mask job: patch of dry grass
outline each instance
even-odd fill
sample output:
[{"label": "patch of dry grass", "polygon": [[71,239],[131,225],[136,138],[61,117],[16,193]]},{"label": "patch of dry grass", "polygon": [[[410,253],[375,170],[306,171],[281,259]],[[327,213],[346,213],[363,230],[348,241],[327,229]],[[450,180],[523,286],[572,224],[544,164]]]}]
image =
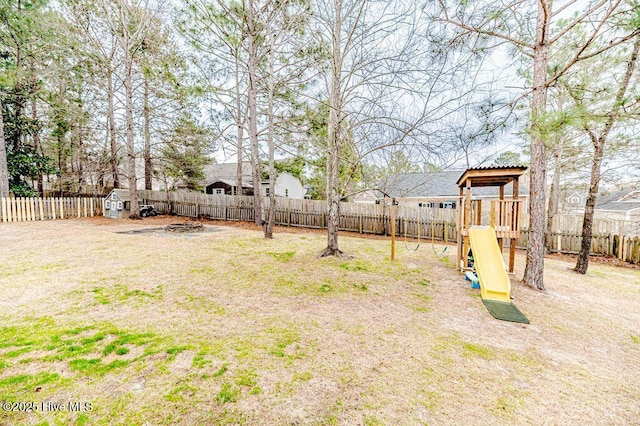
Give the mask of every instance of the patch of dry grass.
[{"label": "patch of dry grass", "polygon": [[[400,251],[397,262],[390,262],[386,240],[342,237],[341,245],[354,259],[315,259],[326,239],[321,233],[279,233],[274,240],[264,240],[258,230],[231,228],[194,237],[115,234],[120,231],[162,224],[168,219],[156,218],[141,222],[88,220],[2,224],[0,230],[0,273],[0,399],[4,401],[91,401],[93,411],[46,413],[0,412],[1,424],[425,424],[505,424],[575,423],[633,424],[640,416],[638,403],[640,360],[640,271],[593,264],[586,277],[569,271],[570,264],[556,259],[547,260],[545,294],[512,283],[517,306],[531,319],[531,326],[496,321],[486,312],[475,291],[455,272],[453,254],[437,255],[426,245],[417,252]],[[516,276],[521,276],[524,259],[519,255]]]}]

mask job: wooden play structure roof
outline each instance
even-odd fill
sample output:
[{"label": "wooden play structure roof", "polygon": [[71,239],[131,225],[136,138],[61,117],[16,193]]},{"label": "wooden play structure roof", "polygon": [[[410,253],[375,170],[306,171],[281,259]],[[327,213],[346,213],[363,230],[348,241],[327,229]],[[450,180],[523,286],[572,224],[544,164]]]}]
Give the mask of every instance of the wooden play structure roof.
[{"label": "wooden play structure roof", "polygon": [[473,187],[499,186],[503,186],[520,177],[528,167],[525,166],[518,165],[516,166],[502,166],[484,167],[470,168],[465,171],[457,181],[457,185],[460,187],[465,187],[468,179],[470,182],[470,186]]}]

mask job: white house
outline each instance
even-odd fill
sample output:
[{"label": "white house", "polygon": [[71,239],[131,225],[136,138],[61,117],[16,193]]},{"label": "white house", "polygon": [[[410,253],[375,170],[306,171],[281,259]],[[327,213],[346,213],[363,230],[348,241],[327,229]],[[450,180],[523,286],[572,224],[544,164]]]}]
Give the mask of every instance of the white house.
[{"label": "white house", "polygon": [[[242,188],[238,191],[237,184],[237,163],[210,164],[205,166],[205,180],[203,184],[206,193],[210,194],[243,195],[253,195],[253,187],[251,165],[247,162],[242,162]],[[304,199],[305,189],[299,179],[287,172],[283,172],[278,175],[275,184],[275,195],[295,199]],[[268,195],[268,189],[269,185],[268,181],[261,181],[261,195]]]},{"label": "white house", "polygon": [[[276,196],[297,199],[304,199],[305,189],[299,179],[287,172],[282,172],[277,176],[274,189]],[[269,182],[264,180],[261,184],[261,191],[262,195],[267,196],[269,195]]]},{"label": "white house", "polygon": [[358,192],[350,197],[349,196],[349,201],[356,203],[365,204],[374,204],[378,203],[383,196],[379,193],[373,190],[365,190]]}]

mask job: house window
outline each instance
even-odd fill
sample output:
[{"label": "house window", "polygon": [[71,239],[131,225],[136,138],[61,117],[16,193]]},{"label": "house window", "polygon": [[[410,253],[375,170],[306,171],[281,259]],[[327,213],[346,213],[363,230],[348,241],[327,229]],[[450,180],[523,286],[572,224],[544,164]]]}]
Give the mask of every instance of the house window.
[{"label": "house window", "polygon": [[267,187],[266,186],[265,191],[266,196],[269,196],[270,194],[270,189],[271,188]]},{"label": "house window", "polygon": [[119,210],[123,210],[123,203],[122,201],[118,201],[117,204],[117,209]]},{"label": "house window", "polygon": [[222,188],[214,188],[215,194],[218,195],[223,195],[224,193],[224,189]]},{"label": "house window", "polygon": [[287,187],[285,190],[285,197],[288,197],[289,195],[289,191]]},{"label": "house window", "polygon": [[126,210],[130,210],[130,201],[125,201],[124,204],[124,209]]},{"label": "house window", "polygon": [[117,195],[114,191],[114,193],[112,193],[111,199],[113,200],[117,200]]},{"label": "house window", "polygon": [[105,208],[106,210],[110,210],[111,206],[111,204],[110,200],[106,200],[105,203]]}]

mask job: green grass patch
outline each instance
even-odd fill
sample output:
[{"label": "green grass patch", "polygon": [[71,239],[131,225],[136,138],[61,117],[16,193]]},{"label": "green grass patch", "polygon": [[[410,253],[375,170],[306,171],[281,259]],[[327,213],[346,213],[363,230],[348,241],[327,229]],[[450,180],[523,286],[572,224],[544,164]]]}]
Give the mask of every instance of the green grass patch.
[{"label": "green grass patch", "polygon": [[490,359],[494,358],[495,354],[490,348],[484,346],[468,343],[463,344],[464,351],[463,355],[470,357],[475,356],[484,359]]},{"label": "green grass patch", "polygon": [[286,262],[292,259],[295,253],[295,252],[291,251],[287,251],[285,252],[267,252],[268,255],[280,261]]},{"label": "green grass patch", "polygon": [[312,376],[312,373],[307,371],[305,372],[299,373],[295,373],[293,377],[293,381],[307,382],[307,381],[311,380]]},{"label": "green grass patch", "polygon": [[254,369],[250,369],[248,370],[244,370],[239,373],[236,377],[235,382],[238,386],[244,386],[251,387],[257,384],[257,375]]},{"label": "green grass patch", "polygon": [[169,347],[166,351],[166,353],[172,355],[177,354],[186,350],[190,349],[190,347],[186,345],[181,345],[183,346],[175,346]]},{"label": "green grass patch", "polygon": [[630,335],[631,340],[636,344],[640,344],[640,336],[632,335]]},{"label": "green grass patch", "polygon": [[296,331],[292,329],[270,327],[267,332],[274,337],[274,342],[268,349],[269,353],[278,357],[283,357],[287,356],[287,347],[292,344],[300,341],[300,337]]},{"label": "green grass patch", "polygon": [[130,351],[130,349],[125,347],[118,347],[115,351],[116,354],[119,355],[124,355],[129,353]]},{"label": "green grass patch", "polygon": [[321,285],[319,290],[323,293],[327,293],[333,290],[333,287],[330,285],[326,283],[325,283]]},{"label": "green grass patch", "polygon": [[197,391],[196,388],[187,384],[183,384],[172,389],[169,393],[165,395],[165,399],[172,402],[186,402],[193,398]]},{"label": "green grass patch", "polygon": [[238,388],[232,385],[231,383],[226,382],[222,384],[222,385],[220,390],[216,396],[216,401],[221,404],[232,402],[236,402],[238,398],[240,392]]},{"label": "green grass patch", "polygon": [[372,272],[372,267],[369,263],[359,260],[349,262],[344,262],[339,265],[340,268],[347,271],[358,272]]},{"label": "green grass patch", "polygon": [[222,375],[226,372],[228,371],[228,365],[229,364],[225,363],[211,376],[216,377],[218,377]]},{"label": "green grass patch", "polygon": [[0,379],[0,388],[2,391],[2,400],[9,402],[14,402],[24,400],[23,395],[27,394],[31,395],[37,388],[48,387],[55,387],[69,383],[73,380],[61,377],[58,373],[41,372],[36,374],[21,374],[10,376]]},{"label": "green grass patch", "polygon": [[118,302],[124,302],[129,300],[133,300],[137,302],[143,302],[155,299],[162,298],[163,291],[161,285],[157,286],[150,293],[142,290],[136,289],[131,290],[129,287],[122,284],[117,284],[107,287],[94,287],[91,291],[94,295],[95,301],[100,304],[110,304]]},{"label": "green grass patch", "polygon": [[192,367],[195,368],[203,368],[208,364],[212,363],[212,361],[206,357],[207,353],[208,352],[201,351],[195,355],[192,361]]},{"label": "green grass patch", "polygon": [[130,364],[130,361],[120,360],[113,361],[107,364],[104,364],[101,359],[90,359],[80,358],[69,361],[69,364],[72,370],[80,372],[86,375],[96,375],[101,376],[111,371],[125,367]]}]

